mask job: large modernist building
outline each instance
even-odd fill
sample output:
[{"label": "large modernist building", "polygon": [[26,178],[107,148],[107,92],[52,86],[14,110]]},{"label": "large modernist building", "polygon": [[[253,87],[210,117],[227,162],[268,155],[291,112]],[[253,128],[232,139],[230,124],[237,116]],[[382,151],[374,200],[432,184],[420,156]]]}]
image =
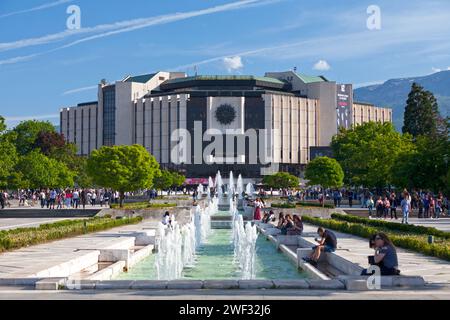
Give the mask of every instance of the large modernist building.
[{"label": "large modernist building", "polygon": [[247,177],[259,178],[264,170],[280,170],[299,173],[312,157],[322,153],[330,143],[333,135],[337,133],[339,127],[348,127],[370,121],[392,122],[392,110],[354,101],[352,85],[333,82],[322,76],[308,76],[292,71],[282,72],[267,72],[264,77],[248,76],[187,76],[183,73],[165,72],[136,76],[130,76],[111,84],[104,81],[98,86],[98,99],[94,102],[82,103],[74,107],[62,108],[60,114],[60,130],[67,140],[77,145],[79,154],[86,155],[103,146],[140,144],[150,152],[163,167],[183,171],[189,178],[213,176],[218,169],[224,172],[232,170]]}]

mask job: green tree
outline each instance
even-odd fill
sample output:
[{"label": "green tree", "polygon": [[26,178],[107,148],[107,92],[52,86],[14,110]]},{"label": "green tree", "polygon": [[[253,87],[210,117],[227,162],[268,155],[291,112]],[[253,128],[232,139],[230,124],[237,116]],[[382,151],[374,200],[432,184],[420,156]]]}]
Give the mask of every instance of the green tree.
[{"label": "green tree", "polygon": [[23,121],[12,130],[9,134],[15,135],[14,143],[15,143],[17,151],[20,155],[24,155],[30,152],[36,148],[35,144],[38,137],[40,133],[45,132],[55,132],[55,128],[50,122],[46,121],[41,121],[31,120],[29,121]]},{"label": "green tree", "polygon": [[299,178],[286,172],[279,172],[269,176],[264,176],[263,181],[264,184],[271,188],[293,188],[298,187],[299,183]]},{"label": "green tree", "polygon": [[174,182],[174,178],[171,172],[167,170],[161,170],[159,174],[154,178],[153,183],[153,187],[156,189],[161,191],[161,196],[163,190],[166,190],[172,186],[173,186]]},{"label": "green tree", "polygon": [[[73,179],[74,173],[63,163],[59,162],[44,155],[37,150],[34,150],[25,155],[20,157],[16,169],[20,174],[20,178],[24,181],[20,184],[23,186],[27,186],[34,189],[45,188],[59,188],[73,186]],[[13,177],[16,181],[18,176]]]},{"label": "green tree", "polygon": [[183,185],[186,180],[186,177],[183,175],[177,172],[173,171],[172,173],[171,171],[172,177],[172,183],[171,187],[177,188]]},{"label": "green tree", "polygon": [[8,178],[15,166],[18,160],[16,149],[13,143],[10,142],[8,138],[4,134],[5,129],[6,131],[6,126],[4,118],[0,116],[0,188],[6,188],[8,185]]},{"label": "green tree", "polygon": [[87,173],[91,176],[93,181],[96,185],[117,190],[120,194],[120,206],[123,206],[124,193],[150,187],[152,185],[154,177],[158,175],[159,171],[159,165],[153,156],[149,154],[145,148],[139,145],[131,146],[116,146],[110,147],[104,146],[98,150],[94,150],[87,161]]},{"label": "green tree", "polygon": [[404,125],[402,129],[403,133],[410,133],[415,139],[417,136],[426,135],[436,137],[442,134],[445,129],[443,119],[440,115],[437,100],[431,92],[426,90],[421,86],[416,83],[413,83],[406,104],[404,115]]},{"label": "green tree", "polygon": [[318,157],[313,160],[306,165],[305,175],[305,179],[309,180],[309,185],[319,185],[324,188],[337,188],[343,186],[344,174],[342,168],[338,162],[334,159],[327,157]]},{"label": "green tree", "polygon": [[399,156],[397,160],[393,166],[391,175],[393,184],[398,187],[413,189],[413,188],[434,190],[436,192],[442,191],[446,193],[449,185],[447,179],[450,150],[450,144],[449,139],[438,139],[428,136],[419,136],[416,140],[414,149]]},{"label": "green tree", "polygon": [[403,135],[397,132],[391,123],[369,122],[354,127],[350,129],[345,129],[341,128],[338,134],[333,137],[331,145],[336,159],[341,166],[344,172],[344,182],[349,185],[356,186],[383,188],[391,183],[391,169],[399,155],[411,151],[414,147],[411,136],[408,133]]}]

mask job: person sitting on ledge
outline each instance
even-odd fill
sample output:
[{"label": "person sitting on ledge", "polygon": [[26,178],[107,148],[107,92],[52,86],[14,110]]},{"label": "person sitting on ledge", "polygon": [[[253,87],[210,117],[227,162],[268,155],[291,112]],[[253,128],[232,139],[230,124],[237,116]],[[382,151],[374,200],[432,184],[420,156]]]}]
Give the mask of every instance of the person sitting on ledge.
[{"label": "person sitting on ledge", "polygon": [[285,216],[284,223],[281,228],[281,235],[287,235],[288,230],[292,229],[294,227],[294,223],[292,218],[290,214],[288,214]]},{"label": "person sitting on ledge", "polygon": [[285,218],[283,212],[280,212],[279,214],[277,228],[280,229],[281,229],[285,222]]},{"label": "person sitting on ledge", "polygon": [[294,215],[293,218],[293,227],[287,230],[287,235],[301,235],[303,231],[303,224],[301,219],[298,215]]},{"label": "person sitting on ledge", "polygon": [[322,252],[330,252],[330,253],[335,251],[337,247],[337,240],[336,236],[333,232],[329,230],[325,230],[323,227],[319,227],[317,232],[321,239],[315,238],[316,242],[318,242],[318,245],[313,247],[313,251],[309,257],[302,259],[309,263],[317,267],[317,263],[320,257]]},{"label": "person sitting on ledge", "polygon": [[[374,265],[380,268],[381,275],[387,276],[390,275],[398,275],[401,273],[398,269],[398,259],[396,249],[389,238],[385,233],[380,232],[370,238],[370,247],[375,250],[375,255],[368,257],[370,265]],[[364,269],[360,275],[373,275],[367,270],[369,269]]]},{"label": "person sitting on ledge", "polygon": [[268,224],[273,221],[275,221],[275,215],[272,209],[271,211],[270,209],[269,213],[265,213],[262,220],[263,223]]}]

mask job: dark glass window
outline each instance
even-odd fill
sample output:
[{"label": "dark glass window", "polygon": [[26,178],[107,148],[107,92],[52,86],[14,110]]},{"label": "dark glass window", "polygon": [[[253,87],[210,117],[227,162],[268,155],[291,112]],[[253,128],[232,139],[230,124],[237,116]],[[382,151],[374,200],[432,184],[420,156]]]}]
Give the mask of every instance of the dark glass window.
[{"label": "dark glass window", "polygon": [[115,86],[111,86],[103,88],[103,145],[110,146],[115,145],[115,108],[116,110],[115,101]]}]

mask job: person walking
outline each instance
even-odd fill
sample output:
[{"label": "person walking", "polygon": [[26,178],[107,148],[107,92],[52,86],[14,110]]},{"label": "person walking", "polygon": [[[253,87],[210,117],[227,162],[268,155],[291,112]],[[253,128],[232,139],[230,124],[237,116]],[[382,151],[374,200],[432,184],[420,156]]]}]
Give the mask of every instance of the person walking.
[{"label": "person walking", "polygon": [[97,191],[95,190],[93,190],[91,194],[91,205],[94,207],[96,204],[97,195]]},{"label": "person walking", "polygon": [[349,190],[348,193],[348,199],[349,207],[352,208],[353,204],[353,199],[354,195],[353,191]]},{"label": "person walking", "polygon": [[403,218],[402,219],[402,224],[409,224],[408,220],[409,218],[411,202],[411,199],[409,193],[406,191],[405,190],[403,197],[403,199],[401,203],[402,213]]},{"label": "person walking", "polygon": [[44,208],[46,203],[46,195],[44,191],[45,190],[41,190],[40,194],[39,195],[40,202],[41,208]]},{"label": "person walking", "polygon": [[383,201],[381,197],[382,196],[379,196],[377,201],[376,202],[376,214],[377,218],[381,218],[383,213]]},{"label": "person walking", "polygon": [[80,198],[81,204],[83,208],[84,210],[86,205],[87,199],[87,193],[85,189],[82,189],[81,193],[80,194]]},{"label": "person walking", "polygon": [[254,213],[254,220],[259,221],[261,220],[261,208],[265,207],[261,199],[259,198],[257,198],[254,203],[254,208],[255,206]]},{"label": "person walking", "polygon": [[54,189],[52,189],[49,194],[49,207],[50,211],[52,208],[53,210],[55,209],[55,205],[57,194],[56,190]]},{"label": "person walking", "polygon": [[369,196],[368,201],[367,199],[366,205],[368,209],[369,213],[369,218],[373,217],[372,216],[374,206],[374,202],[372,196]]},{"label": "person walking", "polygon": [[424,216],[425,218],[429,218],[430,216],[430,197],[429,195],[425,195],[423,200],[424,204]]},{"label": "person walking", "polygon": [[390,210],[390,202],[388,198],[389,197],[385,197],[383,201],[383,215],[384,219],[386,219]]},{"label": "person walking", "polygon": [[439,219],[441,214],[443,211],[443,196],[440,192],[435,202],[435,208],[436,218]]},{"label": "person walking", "polygon": [[394,219],[394,216],[396,220],[398,219],[397,214],[397,200],[395,192],[392,192],[390,196],[390,211],[391,219]]}]

